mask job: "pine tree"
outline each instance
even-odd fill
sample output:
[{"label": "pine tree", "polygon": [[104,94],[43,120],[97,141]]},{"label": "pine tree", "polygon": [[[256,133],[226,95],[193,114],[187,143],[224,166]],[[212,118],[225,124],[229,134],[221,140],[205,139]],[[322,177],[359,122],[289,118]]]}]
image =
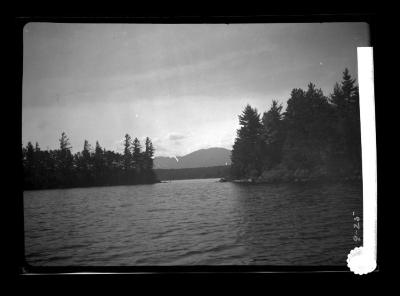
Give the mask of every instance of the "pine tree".
[{"label": "pine tree", "polygon": [[84,146],[82,152],[83,157],[88,160],[89,158],[90,160],[90,156],[91,146],[86,139],[84,142]]},{"label": "pine tree", "polygon": [[353,104],[357,102],[358,101],[356,96],[355,96],[358,91],[358,87],[355,84],[356,80],[351,77],[347,68],[344,69],[343,76],[341,86],[342,91],[347,102]]},{"label": "pine tree", "polygon": [[336,125],[335,129],[336,147],[336,151],[335,155],[339,162],[341,162],[361,174],[361,143],[360,124],[359,101],[359,94],[358,87],[356,84],[356,80],[351,77],[347,68],[343,71],[342,81],[340,84],[336,83],[332,94],[330,100],[335,108],[335,117]]},{"label": "pine tree", "polygon": [[69,139],[65,133],[66,132],[62,132],[61,137],[59,140],[60,144],[60,150],[62,151],[66,151],[71,149],[72,148],[70,144]]},{"label": "pine tree", "polygon": [[76,154],[76,158],[77,168],[80,173],[80,183],[83,185],[91,185],[93,182],[92,162],[91,151],[91,146],[87,140],[84,140],[84,143],[82,152]]},{"label": "pine tree", "polygon": [[269,169],[280,163],[282,155],[282,147],[284,139],[284,134],[282,118],[282,105],[277,102],[278,101],[273,100],[272,105],[269,111],[264,113],[262,119],[261,140],[262,149],[263,153],[262,157],[264,166],[264,169]]},{"label": "pine tree", "polygon": [[262,165],[261,156],[262,152],[260,148],[260,134],[262,125],[261,125],[259,113],[248,104],[245,108],[241,115],[239,115],[239,122],[241,126],[237,133],[231,156],[232,166],[232,175],[235,177],[254,177],[260,174],[262,170]]},{"label": "pine tree", "polygon": [[141,145],[139,140],[135,137],[132,144],[132,157],[134,169],[137,171],[139,171],[142,169],[143,165],[142,160],[141,149]]},{"label": "pine tree", "polygon": [[145,149],[144,156],[145,162],[144,166],[146,170],[152,170],[153,168],[153,163],[154,149],[151,141],[149,137],[146,137],[145,144]]},{"label": "pine tree", "polygon": [[153,183],[156,179],[155,172],[154,174],[153,167],[153,162],[154,150],[153,145],[149,137],[146,137],[145,144],[145,150],[143,153],[143,165],[144,169],[143,176],[144,177],[143,181],[147,183]]},{"label": "pine tree", "polygon": [[97,185],[103,184],[105,180],[104,179],[104,171],[105,167],[104,164],[104,160],[103,156],[104,152],[98,141],[96,141],[94,156],[94,165],[93,170],[94,168],[95,181]]},{"label": "pine tree", "polygon": [[60,149],[58,152],[58,177],[59,183],[63,186],[67,186],[67,187],[71,186],[73,182],[72,177],[73,179],[73,156],[71,152],[72,147],[71,146],[68,137],[63,131],[61,137],[59,140],[60,145]]},{"label": "pine tree", "polygon": [[132,165],[132,161],[131,144],[131,138],[128,133],[125,135],[124,146],[124,170],[127,171],[131,169]]},{"label": "pine tree", "polygon": [[310,170],[316,166],[322,165],[327,159],[329,152],[329,148],[331,124],[331,108],[326,97],[322,93],[321,89],[317,89],[314,84],[310,83],[307,90],[297,89],[292,89],[291,97],[288,101],[286,111],[284,114],[284,122],[286,130],[286,138],[284,146],[284,161],[289,168],[294,169],[305,169]]}]

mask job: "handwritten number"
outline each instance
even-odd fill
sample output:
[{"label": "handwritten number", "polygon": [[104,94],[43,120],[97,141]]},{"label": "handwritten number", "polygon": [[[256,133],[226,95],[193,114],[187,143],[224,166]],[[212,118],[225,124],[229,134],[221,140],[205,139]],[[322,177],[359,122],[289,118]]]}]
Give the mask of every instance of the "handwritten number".
[{"label": "handwritten number", "polygon": [[[354,218],[352,219],[358,223],[353,223],[353,228],[355,228],[359,230],[360,228],[360,221],[361,219],[357,216],[355,216],[355,212],[353,210],[353,216]],[[353,240],[356,242],[361,241],[361,239],[357,234],[357,230],[355,230],[355,235],[353,236]]]}]

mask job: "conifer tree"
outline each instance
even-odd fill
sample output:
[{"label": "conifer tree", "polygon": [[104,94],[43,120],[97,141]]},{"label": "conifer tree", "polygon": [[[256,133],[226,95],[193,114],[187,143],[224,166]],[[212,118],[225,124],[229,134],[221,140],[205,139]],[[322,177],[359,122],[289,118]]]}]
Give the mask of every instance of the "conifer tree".
[{"label": "conifer tree", "polygon": [[97,140],[96,142],[94,156],[94,165],[93,169],[94,169],[95,180],[96,184],[102,184],[104,181],[104,160],[103,156],[104,152],[101,146]]},{"label": "conifer tree", "polygon": [[351,77],[347,68],[343,72],[342,80],[340,84],[336,83],[334,89],[333,93],[330,98],[330,101],[335,108],[335,119],[336,123],[334,136],[336,141],[335,148],[335,157],[344,165],[351,166],[353,170],[361,172],[361,143],[360,124],[359,101],[359,94],[358,87],[356,84],[356,80]]},{"label": "conifer tree", "polygon": [[131,169],[132,163],[131,143],[131,138],[128,133],[125,135],[124,146],[124,170],[127,171]]},{"label": "conifer tree", "polygon": [[321,89],[317,89],[314,84],[309,83],[307,91],[300,89],[293,89],[284,114],[284,120],[286,131],[286,138],[284,146],[284,161],[289,168],[296,169],[305,169],[309,170],[326,162],[329,152],[329,148],[331,124],[331,107],[328,102],[328,100],[323,94]]},{"label": "conifer tree", "polygon": [[146,137],[145,144],[145,150],[144,154],[145,162],[144,166],[146,170],[151,170],[153,167],[153,163],[154,149],[151,141],[149,137]]},{"label": "conifer tree", "polygon": [[79,151],[76,155],[77,170],[79,171],[80,183],[84,185],[84,184],[91,185],[93,182],[92,162],[91,151],[91,146],[87,140],[84,140],[83,150],[80,154]]},{"label": "conifer tree", "polygon": [[261,124],[260,120],[260,116],[256,109],[251,107],[248,103],[241,115],[239,115],[239,123],[241,127],[237,132],[237,137],[236,137],[231,156],[232,166],[232,174],[236,177],[254,177],[262,171],[262,167],[260,143]]},{"label": "conifer tree", "polygon": [[272,105],[269,111],[264,113],[262,119],[261,139],[262,151],[262,158],[264,166],[264,169],[271,168],[280,163],[282,155],[282,147],[284,139],[284,134],[282,118],[282,105],[275,100],[273,100]]},{"label": "conifer tree", "polygon": [[145,150],[143,153],[143,161],[144,173],[143,171],[144,177],[144,181],[147,183],[151,183],[155,181],[156,177],[153,170],[153,162],[154,150],[153,145],[149,137],[146,137],[145,144]]},{"label": "conifer tree", "polygon": [[143,166],[142,162],[141,147],[140,141],[135,137],[132,144],[132,157],[134,169],[137,171],[139,171],[141,170]]},{"label": "conifer tree", "polygon": [[60,149],[58,152],[58,175],[59,183],[63,186],[70,186],[73,182],[72,177],[73,179],[73,156],[71,152],[72,148],[70,144],[69,139],[65,133],[66,132],[62,132],[61,138],[59,140],[60,145]]}]

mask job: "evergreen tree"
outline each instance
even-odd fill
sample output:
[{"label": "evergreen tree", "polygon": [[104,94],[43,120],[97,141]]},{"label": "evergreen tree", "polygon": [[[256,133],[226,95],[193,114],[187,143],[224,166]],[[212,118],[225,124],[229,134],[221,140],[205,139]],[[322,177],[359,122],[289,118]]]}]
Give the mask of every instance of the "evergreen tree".
[{"label": "evergreen tree", "polygon": [[65,133],[66,132],[62,132],[61,138],[59,140],[60,145],[60,149],[58,152],[58,175],[59,183],[63,186],[70,186],[73,182],[72,177],[73,179],[73,156],[71,152],[72,148],[70,144],[69,139]]},{"label": "evergreen tree", "polygon": [[153,170],[153,162],[154,150],[153,145],[149,137],[146,137],[145,144],[145,150],[143,153],[143,158],[142,156],[143,162],[143,168],[144,170],[143,175],[144,179],[143,181],[147,183],[151,183],[155,181],[156,177]]},{"label": "evergreen tree", "polygon": [[346,129],[346,136],[347,152],[349,156],[350,161],[352,165],[352,169],[360,173],[361,173],[361,139],[360,122],[359,99],[359,93],[358,86],[355,85],[355,79],[353,79],[349,73],[347,67],[343,73],[342,88],[347,104]]},{"label": "evergreen tree", "polygon": [[356,80],[352,78],[347,68],[346,67],[343,73],[342,84],[341,82],[342,88],[341,86],[346,101],[351,104],[355,104],[358,103],[358,88],[355,84]]},{"label": "evergreen tree", "polygon": [[78,177],[80,185],[84,186],[85,184],[91,186],[93,183],[92,162],[91,153],[91,146],[87,140],[84,140],[84,143],[82,152],[80,152],[76,153],[75,157],[75,161],[77,169]]},{"label": "evergreen tree", "polygon": [[142,157],[141,152],[141,145],[139,140],[135,137],[132,144],[132,155],[133,165],[136,172],[140,172],[143,167]]},{"label": "evergreen tree", "polygon": [[27,143],[26,152],[26,160],[27,168],[29,169],[33,169],[35,163],[34,159],[34,155],[35,151],[33,146],[31,142],[29,142]]},{"label": "evergreen tree", "polygon": [[40,147],[38,143],[39,142],[36,142],[35,147],[35,152],[39,153],[41,150],[40,151]]},{"label": "evergreen tree", "polygon": [[322,93],[321,89],[316,89],[314,84],[309,83],[307,91],[300,89],[293,89],[291,96],[287,103],[286,111],[284,114],[284,120],[286,131],[286,138],[284,146],[284,161],[289,168],[294,169],[305,169],[310,170],[316,166],[325,163],[329,154],[329,146],[331,130],[332,115],[331,108],[326,97]]},{"label": "evergreen tree", "polygon": [[262,149],[263,153],[262,158],[264,166],[264,169],[269,169],[280,163],[282,156],[282,147],[284,139],[284,134],[282,118],[282,105],[277,102],[278,101],[273,100],[272,105],[269,111],[264,113],[262,119],[261,140]]},{"label": "evergreen tree", "polygon": [[91,146],[87,140],[84,141],[84,146],[82,151],[82,155],[84,158],[85,159],[89,160],[90,158],[90,156]]},{"label": "evergreen tree", "polygon": [[127,134],[125,135],[124,146],[124,169],[127,171],[131,169],[132,165],[132,161],[131,144],[131,137]]},{"label": "evergreen tree", "polygon": [[70,151],[71,147],[72,148],[70,144],[69,139],[64,131],[63,133],[62,131],[61,138],[59,139],[60,145],[60,150],[63,151]]},{"label": "evergreen tree", "polygon": [[251,107],[248,103],[241,115],[239,115],[239,122],[241,126],[237,133],[231,156],[232,166],[232,173],[234,177],[254,177],[262,171],[262,155],[260,139],[261,127],[260,116],[256,109]]},{"label": "evergreen tree", "polygon": [[96,141],[94,156],[94,165],[93,170],[94,168],[95,182],[97,184],[102,184],[104,181],[104,165],[103,150],[98,141]]},{"label": "evergreen tree", "polygon": [[147,170],[152,170],[153,168],[153,163],[154,149],[151,141],[149,137],[146,137],[145,144],[144,161],[145,159],[144,168]]},{"label": "evergreen tree", "polygon": [[359,101],[359,94],[358,87],[355,83],[356,80],[351,77],[347,68],[343,71],[342,81],[340,85],[336,82],[333,93],[330,98],[330,101],[335,108],[335,120],[336,124],[334,133],[335,139],[335,149],[334,157],[341,166],[347,166],[359,173],[361,173],[361,143],[360,124]]}]

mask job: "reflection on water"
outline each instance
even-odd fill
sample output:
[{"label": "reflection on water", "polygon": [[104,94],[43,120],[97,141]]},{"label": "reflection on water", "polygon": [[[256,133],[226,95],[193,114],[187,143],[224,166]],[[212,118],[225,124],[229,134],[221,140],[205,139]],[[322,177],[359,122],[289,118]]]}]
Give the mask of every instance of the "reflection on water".
[{"label": "reflection on water", "polygon": [[142,265],[232,265],[251,264],[274,265],[345,265],[348,252],[362,243],[353,241],[353,211],[362,217],[362,184],[299,185],[253,185],[216,182],[215,178],[199,180],[185,180],[149,185],[105,187],[37,191],[24,192],[25,238],[25,249],[27,262],[35,266],[68,266],[81,265],[101,266]]}]

